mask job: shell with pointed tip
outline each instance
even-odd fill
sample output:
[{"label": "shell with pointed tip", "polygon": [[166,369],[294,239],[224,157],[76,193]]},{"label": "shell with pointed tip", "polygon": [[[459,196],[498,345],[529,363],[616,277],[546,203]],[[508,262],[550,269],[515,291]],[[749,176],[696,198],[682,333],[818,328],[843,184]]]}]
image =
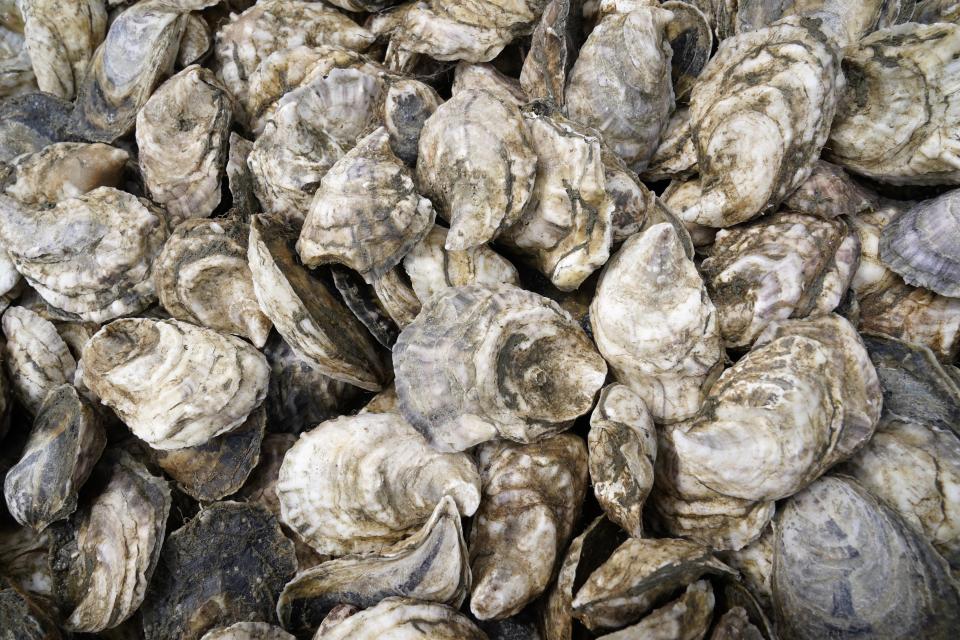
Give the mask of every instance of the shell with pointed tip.
[{"label": "shell with pointed tip", "polygon": [[646,640],[691,640],[704,638],[713,618],[715,597],[709,581],[699,580],[688,585],[684,593],[674,600],[648,614],[639,623],[610,634],[599,636],[598,640],[633,640],[639,638]]},{"label": "shell with pointed tip", "polygon": [[818,30],[816,22],[791,16],[771,26],[725,39],[692,90],[690,115],[700,177],[681,184],[666,202],[683,220],[713,227],[727,227],[751,219],[770,207],[775,207],[808,177],[826,141],[844,82],[838,51],[828,37]]},{"label": "shell with pointed tip", "polygon": [[474,284],[444,290],[429,299],[415,321],[402,331],[393,351],[397,390],[403,415],[436,447],[448,451],[460,451],[498,436],[520,442],[533,442],[551,436],[570,427],[573,420],[588,411],[606,376],[606,365],[586,335],[570,315],[549,299],[511,285]]},{"label": "shell with pointed tip", "polygon": [[14,7],[8,8],[16,17],[17,25],[4,21],[0,21],[0,97],[16,96],[37,91],[37,83],[29,52],[25,45],[25,38],[19,13]]},{"label": "shell with pointed tip", "polygon": [[955,190],[914,206],[899,216],[882,230],[879,245],[881,259],[885,265],[901,276],[910,285],[922,287],[951,298],[960,298],[960,252],[955,243],[960,234],[960,190]]},{"label": "shell with pointed tip", "polygon": [[170,490],[166,481],[151,474],[144,466],[120,450],[105,454],[87,485],[96,493],[65,524],[56,526],[50,553],[50,562],[54,579],[54,591],[65,621],[65,628],[75,631],[97,632],[116,626],[131,616],[142,603],[155,570],[163,543],[167,518],[171,505]]},{"label": "shell with pointed tip", "polygon": [[678,0],[661,3],[661,8],[670,11],[674,17],[665,25],[665,34],[673,53],[671,58],[672,78],[676,100],[686,102],[694,85],[708,63],[713,51],[714,40],[713,31],[705,14],[692,3]]},{"label": "shell with pointed tip", "polygon": [[332,560],[300,572],[285,586],[277,605],[278,617],[286,629],[307,632],[316,628],[336,605],[347,604],[363,608],[373,606],[386,597],[401,596],[459,607],[469,591],[471,580],[470,569],[457,506],[449,495],[442,498],[427,523],[410,537],[382,551]]},{"label": "shell with pointed tip", "polygon": [[792,0],[771,2],[771,0],[738,0],[736,14],[736,30],[740,33],[766,27],[782,18],[795,15],[820,20],[822,28],[841,48],[854,44],[877,28],[888,26],[911,16],[900,14],[905,10],[911,11],[915,0]]},{"label": "shell with pointed tip", "polygon": [[10,514],[21,524],[39,531],[45,529],[50,523],[68,517],[77,507],[77,492],[90,475],[106,444],[106,435],[92,407],[80,397],[71,385],[65,384],[50,391],[37,413],[37,417],[20,460],[7,472],[4,484],[4,493]]},{"label": "shell with pointed tip", "polygon": [[293,542],[284,536],[275,517],[263,506],[221,500],[203,509],[195,517],[168,537],[141,611],[145,640],[198,640],[209,630],[241,620],[251,622],[274,621],[276,600],[283,586],[294,574],[297,566]]},{"label": "shell with pointed tip", "polygon": [[390,637],[402,638],[406,640],[488,640],[488,636],[478,629],[471,620],[450,606],[397,597],[391,597],[383,600],[375,606],[349,616],[333,626],[321,629],[313,640],[377,640]]},{"label": "shell with pointed tip", "polygon": [[42,92],[33,92],[25,95],[5,99],[0,104],[0,161],[9,162],[20,155],[39,151],[44,147],[53,143],[66,141],[69,137],[67,131],[72,107],[71,103]]},{"label": "shell with pointed tip", "polygon": [[142,310],[156,298],[151,274],[152,264],[168,235],[167,224],[163,214],[146,200],[108,187],[102,187],[81,196],[62,201],[50,209],[32,209],[14,203],[7,197],[0,208],[0,235],[17,269],[50,305],[87,321],[100,322]]},{"label": "shell with pointed tip", "polygon": [[657,446],[657,437],[653,421],[642,399],[624,385],[614,384],[602,389],[597,405],[591,416],[588,438],[590,475],[596,497],[607,516],[634,537],[642,537],[643,531],[642,517],[644,503],[653,485]]},{"label": "shell with pointed tip", "polygon": [[266,396],[270,368],[264,356],[247,343],[238,338],[176,320],[158,321],[144,318],[117,320],[104,327],[85,346],[83,352],[83,381],[103,402],[114,410],[135,435],[154,448],[163,450],[197,446],[242,424]]},{"label": "shell with pointed tip", "polygon": [[220,203],[222,178],[226,162],[229,127],[232,119],[232,106],[229,95],[211,71],[195,65],[185,69],[165,82],[156,90],[137,115],[136,138],[139,151],[139,164],[152,199],[163,206],[173,219],[207,218]]},{"label": "shell with pointed tip", "polygon": [[813,640],[833,635],[852,637],[863,634],[866,628],[877,637],[921,637],[933,640],[953,638],[960,622],[960,599],[946,563],[926,540],[895,513],[853,480],[841,476],[823,478],[787,502],[780,510],[774,545],[773,599],[784,637]]},{"label": "shell with pointed tip", "polygon": [[747,224],[719,231],[708,257],[700,267],[711,298],[717,309],[720,330],[726,347],[748,347],[770,321],[791,318],[800,318],[832,312],[840,303],[856,270],[859,257],[859,241],[855,233],[848,232],[844,222],[789,212],[781,212]]},{"label": "shell with pointed tip", "polygon": [[496,237],[500,231],[518,222],[532,194],[536,173],[537,157],[529,142],[519,108],[484,90],[463,90],[440,106],[426,121],[421,132],[416,173],[419,187],[433,202],[439,214],[451,223],[446,245],[448,250],[463,250],[480,245]]},{"label": "shell with pointed tip", "polygon": [[542,442],[524,445],[501,441],[484,444],[477,452],[483,483],[483,496],[473,524],[469,544],[474,581],[470,605],[471,611],[479,620],[500,619],[517,613],[547,588],[557,563],[572,534],[587,488],[588,476],[586,447],[580,438],[572,434],[561,434]]},{"label": "shell with pointed tip", "polygon": [[671,224],[661,223],[631,237],[611,259],[602,275],[590,308],[590,321],[598,348],[610,365],[618,381],[628,386],[642,398],[657,422],[673,422],[689,418],[699,410],[706,391],[721,369],[723,354],[715,309],[694,264],[687,256],[680,238]]},{"label": "shell with pointed tip", "polygon": [[572,65],[577,53],[574,47],[574,37],[580,25],[581,17],[578,11],[581,3],[576,0],[551,0],[546,6],[537,25],[532,34],[530,47],[522,67],[519,80],[525,94],[532,100],[551,101],[560,107],[564,107],[564,92],[566,84],[567,72]]},{"label": "shell with pointed tip", "polygon": [[869,212],[878,206],[878,198],[867,189],[854,182],[848,174],[839,166],[820,160],[815,163],[811,175],[784,202],[784,207],[789,210],[817,216],[828,219],[833,219],[843,215],[851,215]]},{"label": "shell with pointed tip", "polygon": [[213,629],[204,634],[200,640],[295,640],[294,636],[280,628],[264,622],[239,622],[226,627]]},{"label": "shell with pointed tip", "polygon": [[436,224],[417,245],[413,247],[403,260],[404,269],[419,300],[424,303],[437,293],[448,288],[477,283],[495,284],[500,283],[519,285],[519,277],[516,269],[509,261],[498,254],[486,245],[482,245],[462,251],[448,251],[445,246],[448,230]]},{"label": "shell with pointed tip", "polygon": [[453,96],[466,91],[486,91],[498,97],[502,101],[521,107],[529,101],[520,85],[518,80],[503,73],[491,64],[469,64],[461,61],[456,67],[451,92]]},{"label": "shell with pointed tip", "polygon": [[398,415],[368,413],[331,420],[302,435],[284,459],[277,486],[283,521],[319,552],[337,555],[378,550],[403,538],[424,523],[444,495],[452,495],[461,513],[472,516],[480,502],[480,480],[475,465],[467,454],[438,452],[430,447],[424,438]]},{"label": "shell with pointed tip", "polygon": [[19,157],[13,162],[15,173],[14,181],[6,187],[6,192],[24,204],[35,205],[54,203],[70,198],[80,196],[102,186],[117,187],[130,156],[126,151],[99,143],[88,144],[84,143],[63,142],[49,145],[37,152]]},{"label": "shell with pointed tip", "polygon": [[673,15],[650,2],[627,2],[604,16],[588,37],[569,75],[565,96],[569,118],[600,130],[606,142],[637,173],[646,167],[668,122],[674,106],[674,94],[671,82],[671,51],[664,29]]},{"label": "shell with pointed tip", "polygon": [[213,39],[210,26],[200,13],[189,13],[187,17],[176,61],[177,67],[182,69],[201,61],[210,50],[213,44]]},{"label": "shell with pointed tip", "polygon": [[380,390],[387,376],[381,356],[366,328],[330,292],[322,282],[313,276],[298,262],[294,248],[297,236],[295,231],[278,220],[258,214],[252,219],[248,250],[248,257],[256,295],[262,310],[296,354],[321,373],[372,391]]},{"label": "shell with pointed tip", "polygon": [[23,307],[11,307],[4,314],[2,319],[3,333],[6,338],[4,349],[6,367],[9,373],[14,394],[31,415],[35,415],[49,392],[63,383],[72,383],[76,369],[76,361],[52,323]]},{"label": "shell with pointed tip", "polygon": [[187,220],[176,227],[154,264],[154,277],[160,302],[172,317],[247,338],[260,349],[266,343],[272,323],[261,311],[254,291],[252,277],[247,256],[249,225],[230,218]]},{"label": "shell with pointed tip", "polygon": [[385,127],[380,127],[358,142],[357,146],[335,163],[323,178],[314,198],[297,243],[298,252],[305,266],[312,267],[331,262],[340,263],[360,273],[369,282],[379,278],[398,264],[412,247],[420,241],[433,224],[435,213],[429,200],[418,194],[410,170],[392,153],[389,134]]}]

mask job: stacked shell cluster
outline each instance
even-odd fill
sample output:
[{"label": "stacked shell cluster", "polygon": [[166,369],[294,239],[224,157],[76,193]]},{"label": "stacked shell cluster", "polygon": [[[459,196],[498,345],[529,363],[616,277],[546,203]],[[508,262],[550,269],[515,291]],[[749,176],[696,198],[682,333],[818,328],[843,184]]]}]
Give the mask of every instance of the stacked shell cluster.
[{"label": "stacked shell cluster", "polygon": [[960,9],[942,0],[0,0],[0,640],[691,640],[954,639],[960,636],[960,60]]}]

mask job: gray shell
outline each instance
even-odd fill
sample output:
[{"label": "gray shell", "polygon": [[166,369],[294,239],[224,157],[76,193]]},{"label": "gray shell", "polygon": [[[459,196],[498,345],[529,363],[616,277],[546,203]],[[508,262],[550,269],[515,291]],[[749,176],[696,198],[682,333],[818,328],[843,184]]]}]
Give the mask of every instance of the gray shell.
[{"label": "gray shell", "polygon": [[5,623],[3,631],[3,640],[61,640],[62,636],[57,625],[47,612],[28,595],[15,588],[3,586],[6,588],[0,589],[0,615]]},{"label": "gray shell", "polygon": [[551,101],[559,107],[564,107],[567,73],[573,64],[577,54],[574,39],[582,18],[580,14],[580,0],[551,0],[546,6],[537,25],[532,34],[530,47],[522,67],[519,79],[522,89],[531,100],[540,100]]},{"label": "gray shell", "polygon": [[100,143],[89,144],[72,142],[62,142],[49,145],[39,151],[18,157],[12,163],[14,175],[10,184],[6,186],[6,193],[27,205],[40,205],[57,202],[85,194],[101,186],[118,187],[130,156],[126,151]]},{"label": "gray shell", "polygon": [[2,324],[6,343],[4,347],[4,363],[9,374],[13,391],[18,400],[31,415],[36,415],[47,394],[55,388],[65,383],[72,383],[76,369],[76,361],[52,323],[26,308],[14,306],[8,309],[3,315]]},{"label": "gray shell", "polygon": [[746,32],[765,27],[787,16],[798,16],[819,20],[823,31],[827,34],[841,47],[852,45],[879,27],[887,27],[898,21],[909,20],[914,0],[739,0],[737,4],[736,27],[738,33]]},{"label": "gray shell", "polygon": [[280,628],[264,622],[239,622],[226,627],[213,629],[204,634],[200,640],[295,640],[294,637]]},{"label": "gray shell", "polygon": [[699,580],[688,585],[682,595],[669,603],[656,609],[647,615],[638,623],[616,632],[599,636],[597,640],[633,640],[640,638],[647,640],[695,640],[704,637],[713,619],[715,597],[709,581]]},{"label": "gray shell", "polygon": [[840,166],[821,160],[815,163],[811,174],[784,202],[784,207],[788,210],[817,216],[828,219],[833,219],[843,215],[850,216],[871,211],[879,205],[877,196],[852,180]]},{"label": "gray shell", "polygon": [[314,640],[377,640],[383,637],[397,637],[406,640],[488,640],[487,635],[482,632],[465,616],[449,606],[392,596],[383,600],[375,606],[349,616],[334,626],[323,629],[314,636]]}]

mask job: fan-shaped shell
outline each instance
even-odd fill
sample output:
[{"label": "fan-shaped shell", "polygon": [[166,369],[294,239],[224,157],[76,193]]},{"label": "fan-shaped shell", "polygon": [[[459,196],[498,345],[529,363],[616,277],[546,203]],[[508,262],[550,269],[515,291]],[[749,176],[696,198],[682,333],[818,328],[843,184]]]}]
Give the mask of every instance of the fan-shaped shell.
[{"label": "fan-shaped shell", "polygon": [[567,429],[574,418],[588,411],[606,375],[606,365],[575,320],[551,300],[510,285],[474,284],[440,291],[426,303],[418,318],[403,330],[393,350],[397,390],[403,415],[439,449],[459,451],[498,436],[521,442],[533,442]]},{"label": "fan-shaped shell", "polygon": [[432,449],[421,435],[395,413],[368,414],[341,417],[324,423],[302,435],[295,446],[286,454],[277,485],[283,521],[321,553],[337,555],[378,550],[401,539],[425,522],[444,495],[452,495],[463,515],[473,515],[480,500],[480,480],[472,460],[465,454],[440,453]]},{"label": "fan-shaped shell", "polygon": [[156,449],[174,449],[197,446],[241,424],[266,395],[269,376],[269,366],[264,356],[247,343],[237,338],[175,320],[123,319],[108,324],[88,342],[83,351],[83,381],[101,400],[115,411],[135,435]]},{"label": "fan-shaped shell", "polygon": [[411,640],[488,640],[488,636],[481,631],[465,616],[449,606],[403,598],[395,597],[385,599],[375,606],[352,615],[314,636],[314,640],[376,640],[390,636]]},{"label": "fan-shaped shell", "polygon": [[6,193],[27,205],[42,205],[80,196],[102,186],[117,187],[130,156],[126,151],[99,143],[90,144],[69,142],[52,144],[35,153],[20,156],[13,162],[14,174],[13,182],[6,187]]},{"label": "fan-shaped shell", "polygon": [[52,323],[23,307],[11,307],[4,313],[2,321],[3,331],[6,341],[4,348],[5,361],[14,394],[31,415],[35,415],[49,392],[63,384],[72,383],[76,369],[76,361]]}]

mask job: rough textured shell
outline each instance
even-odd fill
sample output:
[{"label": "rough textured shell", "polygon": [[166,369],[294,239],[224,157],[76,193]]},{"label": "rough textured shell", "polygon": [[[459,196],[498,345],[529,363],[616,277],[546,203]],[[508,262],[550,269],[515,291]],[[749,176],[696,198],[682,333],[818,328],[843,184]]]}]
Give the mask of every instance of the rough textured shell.
[{"label": "rough textured shell", "polygon": [[571,118],[599,130],[608,144],[637,172],[642,171],[652,155],[674,107],[674,98],[670,65],[672,54],[664,29],[672,14],[656,6],[628,2],[623,11],[614,11],[604,16],[588,37],[570,73],[565,96],[568,111]]},{"label": "rough textured shell", "polygon": [[150,474],[147,469],[124,452],[116,451],[104,456],[89,483],[97,490],[94,498],[77,512],[66,525],[59,526],[50,553],[50,563],[53,571],[55,592],[65,619],[65,627],[75,631],[96,632],[116,626],[131,616],[142,603],[156,566],[164,540],[165,526],[171,503],[170,491],[166,481]]},{"label": "rough textured shell", "polygon": [[273,323],[261,312],[254,290],[252,277],[247,256],[249,225],[230,218],[211,220],[187,220],[176,227],[154,264],[154,277],[160,303],[175,318],[247,338],[260,349],[266,342]]},{"label": "rough textured shell", "polygon": [[22,154],[35,152],[50,144],[66,141],[72,104],[49,94],[41,92],[34,92],[21,96],[8,98],[0,102],[0,160],[8,162]]},{"label": "rough textured shell", "polygon": [[345,604],[363,608],[375,605],[386,597],[401,596],[459,607],[470,589],[471,574],[457,506],[449,495],[442,498],[430,518],[418,532],[382,552],[332,560],[298,573],[284,588],[277,605],[279,619],[286,629],[308,632],[317,627],[334,607]]},{"label": "rough textured shell", "polygon": [[759,629],[750,622],[743,607],[734,607],[719,618],[710,637],[710,640],[764,640],[764,636]]},{"label": "rough textured shell", "polygon": [[226,162],[229,127],[232,119],[232,105],[228,94],[211,71],[195,65],[187,68],[168,80],[157,89],[137,115],[136,134],[140,165],[146,185],[154,201],[164,206],[173,219],[202,218],[209,216],[220,203],[221,193],[220,185]]},{"label": "rough textured shell", "polygon": [[774,606],[783,627],[784,635],[791,638],[822,638],[829,634],[857,635],[867,628],[878,637],[899,637],[917,634],[930,639],[952,638],[959,623],[960,599],[945,562],[917,532],[854,481],[841,477],[825,477],[786,503],[779,516],[776,536],[773,580]]},{"label": "rough textured shell", "polygon": [[424,123],[444,101],[431,86],[410,78],[396,78],[391,80],[383,103],[383,122],[389,133],[391,146],[395,154],[405,163],[412,166],[417,161],[419,140]]},{"label": "rough textured shell", "polygon": [[897,18],[901,5],[914,4],[909,2],[881,0],[792,0],[772,2],[768,0],[740,0],[737,4],[736,29],[740,33],[765,27],[787,16],[800,16],[820,20],[822,30],[840,46],[845,47],[856,43],[879,26],[889,26]]},{"label": "rough textured shell", "polygon": [[6,192],[24,204],[35,205],[54,203],[70,198],[80,196],[102,186],[117,187],[130,156],[126,151],[99,143],[90,144],[69,142],[53,143],[34,153],[19,156],[13,163],[14,173],[13,182],[6,187]]},{"label": "rough textured shell", "polygon": [[458,93],[438,108],[426,121],[421,132],[416,173],[418,186],[437,208],[438,213],[451,223],[446,245],[449,250],[463,250],[480,245],[496,237],[501,230],[517,222],[532,194],[537,158],[529,143],[518,107],[484,90],[466,90]]},{"label": "rough textured shell", "polygon": [[297,244],[299,254],[304,263],[310,267],[331,262],[341,263],[357,271],[369,281],[379,278],[399,263],[410,248],[419,242],[433,224],[435,213],[430,201],[417,193],[412,174],[391,150],[389,133],[381,126],[363,139],[325,174],[312,202]]},{"label": "rough textured shell", "polygon": [[672,0],[661,4],[662,8],[671,12],[673,17],[665,26],[665,34],[673,53],[671,60],[672,80],[677,101],[686,102],[694,85],[706,66],[713,52],[714,39],[713,31],[705,14],[693,3]]},{"label": "rough textured shell", "polygon": [[294,637],[280,628],[270,624],[261,622],[239,622],[232,625],[211,630],[204,634],[201,640],[295,640]]},{"label": "rough textured shell", "polygon": [[596,407],[591,416],[588,438],[590,475],[596,497],[606,515],[634,537],[642,537],[643,531],[642,517],[644,503],[653,485],[657,446],[657,436],[653,421],[642,399],[624,385],[613,384],[602,390]]},{"label": "rough textured shell", "polygon": [[25,594],[14,588],[5,588],[0,591],[0,615],[5,622],[4,632],[10,640],[61,640],[61,635],[57,625],[43,609]]},{"label": "rough textured shell", "polygon": [[88,342],[83,351],[83,381],[101,400],[115,411],[135,435],[157,449],[173,449],[197,446],[241,424],[266,395],[270,369],[265,357],[247,343],[237,338],[175,320],[125,319],[108,324]]},{"label": "rough textured shell", "polygon": [[321,373],[369,390],[380,390],[386,376],[381,357],[367,331],[345,307],[330,293],[322,282],[312,276],[297,260],[294,248],[297,233],[277,220],[259,214],[252,219],[248,250],[248,256],[256,295],[262,310],[296,354]]},{"label": "rough textured shell", "polygon": [[577,54],[574,48],[574,35],[580,27],[581,17],[579,11],[581,2],[577,0],[551,0],[546,6],[532,35],[530,47],[522,67],[519,80],[525,94],[532,100],[551,100],[561,108],[565,102],[564,93],[568,71],[572,65]]},{"label": "rough textured shell", "polygon": [[638,638],[649,640],[696,640],[705,636],[713,617],[715,598],[709,581],[701,580],[689,585],[680,597],[653,611],[636,624],[613,633],[600,636],[598,640],[632,640]]},{"label": "rough textured shell", "polygon": [[852,180],[850,176],[839,166],[820,160],[815,163],[811,174],[784,202],[785,209],[813,215],[828,219],[836,218],[842,215],[853,215],[870,211],[878,206],[877,197],[868,190]]},{"label": "rough textured shell", "polygon": [[50,209],[30,209],[4,200],[0,210],[0,235],[17,269],[49,304],[86,321],[101,322],[123,315],[140,311],[156,298],[151,272],[152,264],[167,237],[167,225],[163,215],[147,201],[108,187],[101,187],[85,195],[62,201]]},{"label": "rough textured shell", "polygon": [[406,640],[488,640],[487,635],[482,632],[465,616],[449,606],[396,597],[384,599],[374,607],[352,615],[334,626],[315,635],[313,640],[375,640],[394,637]]},{"label": "rough textured shell", "polygon": [[533,442],[568,428],[573,419],[589,410],[606,374],[606,366],[581,328],[555,302],[510,285],[475,284],[443,290],[431,298],[415,321],[403,330],[393,351],[397,390],[403,416],[438,448],[458,451],[499,436],[522,442]]},{"label": "rough textured shell", "polygon": [[601,277],[591,307],[590,322],[598,348],[610,365],[618,381],[628,386],[643,399],[657,422],[672,422],[688,418],[698,411],[707,389],[721,368],[723,355],[716,312],[693,262],[688,259],[678,235],[671,225],[662,222],[629,239],[609,262]]},{"label": "rough textured shell", "polygon": [[505,618],[518,612],[547,588],[559,558],[572,534],[587,487],[587,450],[581,438],[571,434],[561,434],[542,442],[524,445],[500,441],[484,444],[477,452],[483,483],[483,496],[471,530],[470,549],[474,583],[470,604],[471,612],[480,620]]},{"label": "rough textured shell", "polygon": [[23,307],[11,307],[3,315],[2,324],[6,343],[4,347],[5,365],[10,375],[11,385],[16,397],[31,414],[35,415],[49,392],[63,383],[72,383],[76,369],[76,363],[66,344],[60,337],[54,325],[33,312]]},{"label": "rough textured shell", "polygon": [[474,464],[467,454],[440,453],[432,449],[424,438],[398,415],[368,413],[351,417],[345,416],[324,423],[301,436],[297,443],[285,456],[277,486],[283,521],[300,535],[319,552],[337,555],[378,550],[403,538],[425,522],[444,495],[451,494],[463,515],[473,515],[480,501],[480,479]]}]

